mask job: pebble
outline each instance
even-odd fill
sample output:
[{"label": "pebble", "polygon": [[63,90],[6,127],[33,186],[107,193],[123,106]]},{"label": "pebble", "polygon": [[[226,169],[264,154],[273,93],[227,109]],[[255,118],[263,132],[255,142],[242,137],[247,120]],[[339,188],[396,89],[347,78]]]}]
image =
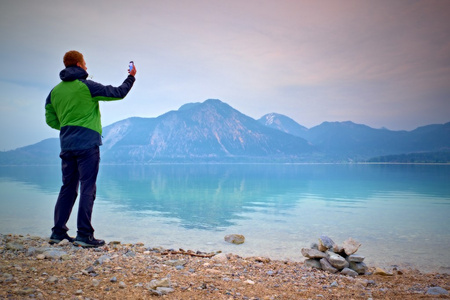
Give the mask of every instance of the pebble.
[{"label": "pebble", "polygon": [[97,279],[93,279],[92,281],[92,285],[95,287],[97,287],[100,283],[101,282]]},{"label": "pebble", "polygon": [[67,255],[67,252],[60,250],[53,249],[46,251],[42,254],[45,255],[45,258],[56,259],[60,259],[62,256]]},{"label": "pebble", "polygon": [[51,276],[47,278],[46,282],[49,283],[54,283],[58,282],[58,277],[54,276]]},{"label": "pebble", "polygon": [[82,295],[83,294],[83,290],[80,289],[75,291],[75,295]]},{"label": "pebble", "polygon": [[389,276],[393,276],[395,274],[385,271],[385,270],[378,267],[376,267],[375,271],[372,273],[375,275]]},{"label": "pebble", "polygon": [[243,244],[245,241],[245,237],[243,235],[237,234],[229,234],[231,235],[226,235],[224,238],[225,241],[229,243],[236,244]]},{"label": "pebble", "polygon": [[349,268],[344,268],[341,272],[341,274],[349,276],[354,277],[358,276],[358,273],[355,271]]},{"label": "pebble", "polygon": [[[344,268],[339,275],[308,268],[307,261],[311,260],[320,263],[317,259],[307,259],[304,263],[288,261],[271,260],[256,256],[245,258],[232,254],[223,254],[217,251],[216,259],[191,256],[180,254],[165,254],[166,250],[152,250],[141,245],[121,245],[117,249],[107,246],[94,249],[76,248],[60,244],[49,247],[47,241],[40,239],[34,241],[12,237],[7,241],[13,243],[17,240],[19,245],[23,241],[24,249],[20,251],[6,250],[6,237],[0,234],[0,259],[11,260],[0,268],[0,298],[11,299],[33,298],[42,299],[106,299],[115,293],[122,298],[149,298],[153,295],[162,296],[176,292],[176,299],[190,299],[195,291],[200,289],[212,299],[225,295],[230,299],[266,300],[273,299],[304,299],[329,298],[332,294],[338,298],[348,298],[350,291],[356,298],[360,297],[365,299],[378,298],[395,299],[394,295],[400,291],[407,297],[416,297],[418,293],[434,297],[448,297],[447,284],[449,276],[445,274],[429,276],[418,271],[414,274],[405,268],[403,275],[385,278],[371,275],[377,273],[375,268],[364,277],[357,277],[357,273],[349,268]],[[52,250],[66,252],[70,260],[65,261],[62,255],[60,259],[46,260],[44,253]],[[364,257],[355,254],[345,257],[354,263],[363,263]],[[134,258],[123,254],[134,252]],[[326,257],[335,254],[328,250]],[[186,271],[174,272],[175,268]],[[417,285],[416,289],[411,289],[411,285]],[[333,249],[339,249],[335,243]],[[71,270],[67,274],[62,270]],[[341,256],[347,256],[340,251]],[[118,285],[118,278],[122,279]]]},{"label": "pebble", "polygon": [[9,242],[8,244],[7,242],[5,249],[7,250],[16,251],[20,251],[24,249],[24,248],[23,244],[16,242]]},{"label": "pebble", "polygon": [[450,293],[445,289],[441,287],[437,286],[436,287],[432,287],[428,288],[427,292],[425,293],[428,295],[447,295]]},{"label": "pebble", "polygon": [[224,253],[218,253],[220,254],[215,255],[212,257],[212,261],[220,263],[226,263],[228,260],[227,255]]},{"label": "pebble", "polygon": [[149,289],[155,289],[159,287],[171,287],[171,283],[169,278],[164,278],[159,280],[155,279],[149,282],[146,286]]}]

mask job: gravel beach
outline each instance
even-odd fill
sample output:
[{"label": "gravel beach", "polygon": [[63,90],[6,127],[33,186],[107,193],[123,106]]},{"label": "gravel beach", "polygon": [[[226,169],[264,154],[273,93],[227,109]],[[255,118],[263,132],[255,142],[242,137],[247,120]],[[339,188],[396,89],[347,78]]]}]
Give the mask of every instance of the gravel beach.
[{"label": "gravel beach", "polygon": [[109,242],[106,246],[95,249],[87,249],[76,247],[65,240],[55,245],[50,245],[47,238],[6,234],[0,234],[0,299],[155,299],[159,298],[166,299],[449,299],[450,275],[437,273],[423,273],[419,270],[403,269],[396,267],[381,272],[371,265],[367,274],[353,277],[310,268],[299,262],[271,260],[265,257],[242,257],[234,254],[217,252],[209,253],[180,249],[166,249],[149,247],[141,243],[133,244],[123,244],[118,241]]}]

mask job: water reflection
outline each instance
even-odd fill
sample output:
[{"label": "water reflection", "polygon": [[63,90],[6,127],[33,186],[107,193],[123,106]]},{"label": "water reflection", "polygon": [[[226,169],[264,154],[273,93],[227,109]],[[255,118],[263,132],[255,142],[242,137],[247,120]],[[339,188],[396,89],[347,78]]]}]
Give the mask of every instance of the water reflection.
[{"label": "water reflection", "polygon": [[[113,166],[109,165],[101,166],[98,182],[98,200],[109,202],[114,209],[141,216],[156,214],[179,220],[182,227],[212,230],[223,230],[255,212],[281,216],[292,211],[304,202],[315,202],[312,206],[331,209],[342,213],[366,207],[368,199],[399,192],[423,195],[424,201],[434,201],[435,197],[449,198],[450,166],[410,165],[287,165],[275,164],[231,165],[208,164],[202,165],[187,164],[183,165]],[[61,180],[59,166],[45,167],[0,167],[0,180],[21,182],[53,195],[58,193]]]}]

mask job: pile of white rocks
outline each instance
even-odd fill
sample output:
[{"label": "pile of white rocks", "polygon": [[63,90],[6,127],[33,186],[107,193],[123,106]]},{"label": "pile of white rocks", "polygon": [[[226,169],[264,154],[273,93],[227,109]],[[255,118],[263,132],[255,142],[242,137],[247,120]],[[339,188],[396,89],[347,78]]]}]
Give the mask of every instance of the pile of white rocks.
[{"label": "pile of white rocks", "polygon": [[324,270],[331,273],[335,273],[340,272],[341,274],[355,277],[366,273],[368,269],[367,265],[363,262],[366,257],[355,254],[361,245],[360,243],[351,238],[348,239],[340,245],[336,244],[332,239],[322,234],[319,238],[319,243],[313,243],[309,249],[305,248],[301,249],[302,255],[307,258],[304,263],[306,266]]}]

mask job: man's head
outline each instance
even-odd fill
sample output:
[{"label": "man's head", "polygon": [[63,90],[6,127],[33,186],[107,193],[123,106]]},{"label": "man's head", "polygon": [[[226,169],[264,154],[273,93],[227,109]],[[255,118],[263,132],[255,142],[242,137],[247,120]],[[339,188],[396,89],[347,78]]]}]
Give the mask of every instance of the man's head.
[{"label": "man's head", "polygon": [[80,52],[73,50],[72,50],[65,53],[63,60],[65,67],[73,66],[77,66],[82,68],[85,70],[87,70],[86,64],[83,56]]}]

